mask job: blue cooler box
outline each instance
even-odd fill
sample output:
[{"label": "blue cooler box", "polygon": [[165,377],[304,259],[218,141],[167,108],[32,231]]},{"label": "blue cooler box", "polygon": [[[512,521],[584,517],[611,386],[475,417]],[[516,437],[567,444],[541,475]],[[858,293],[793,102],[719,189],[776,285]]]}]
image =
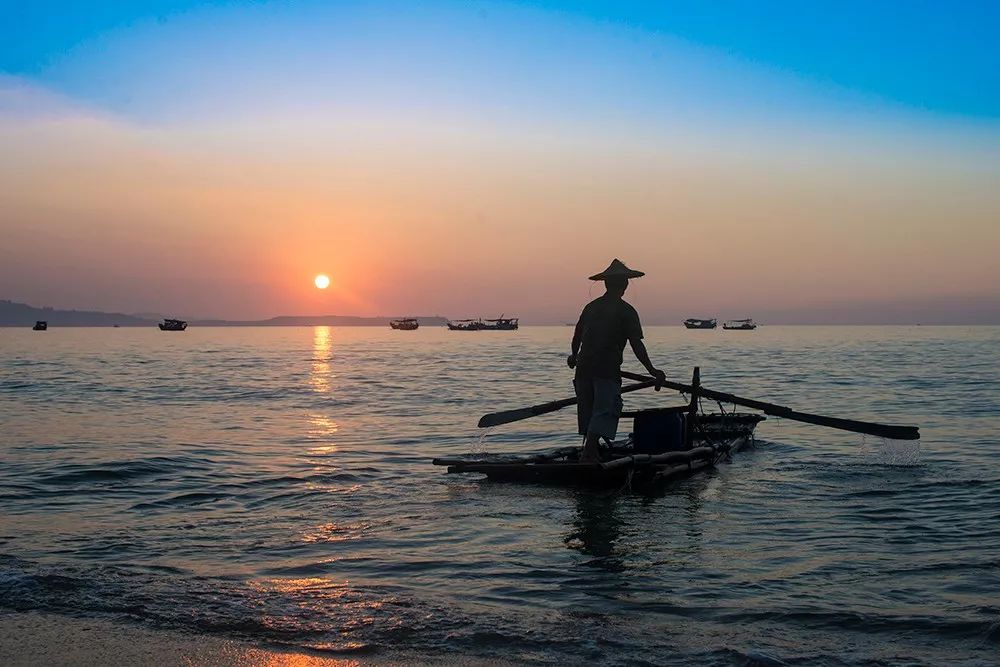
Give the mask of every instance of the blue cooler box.
[{"label": "blue cooler box", "polygon": [[634,416],[634,429],[632,435],[635,452],[645,454],[657,454],[673,451],[682,451],[688,449],[685,439],[687,412],[668,409],[641,410]]}]

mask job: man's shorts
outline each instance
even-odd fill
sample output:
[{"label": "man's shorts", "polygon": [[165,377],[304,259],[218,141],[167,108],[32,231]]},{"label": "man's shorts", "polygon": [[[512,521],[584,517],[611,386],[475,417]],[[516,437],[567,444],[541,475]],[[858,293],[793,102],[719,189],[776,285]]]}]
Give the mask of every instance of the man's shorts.
[{"label": "man's shorts", "polygon": [[582,435],[592,433],[610,439],[615,438],[623,404],[621,396],[621,378],[599,378],[578,374],[573,381],[577,397],[578,432]]}]

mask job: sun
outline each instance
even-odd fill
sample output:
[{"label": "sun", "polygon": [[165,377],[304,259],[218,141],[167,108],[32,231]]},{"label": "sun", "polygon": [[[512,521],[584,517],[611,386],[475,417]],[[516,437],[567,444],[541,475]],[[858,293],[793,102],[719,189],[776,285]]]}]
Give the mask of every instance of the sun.
[{"label": "sun", "polygon": [[319,289],[325,289],[330,286],[330,281],[329,277],[323,274],[320,274],[315,277],[314,282],[315,286]]}]

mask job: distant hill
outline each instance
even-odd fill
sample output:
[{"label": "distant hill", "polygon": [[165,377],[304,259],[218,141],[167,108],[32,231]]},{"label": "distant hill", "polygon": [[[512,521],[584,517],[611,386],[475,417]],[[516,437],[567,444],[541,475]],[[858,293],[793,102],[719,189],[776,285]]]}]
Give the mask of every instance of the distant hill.
[{"label": "distant hill", "polygon": [[62,310],[45,307],[40,308],[6,300],[0,300],[0,326],[7,327],[31,326],[38,320],[47,321],[51,327],[68,326],[155,326],[154,321],[120,313],[109,313],[93,311]]},{"label": "distant hill", "polygon": [[[17,302],[0,300],[0,327],[29,327],[39,320],[45,320],[52,326],[101,327],[118,325],[125,327],[151,327],[156,325],[158,319],[144,312],[141,316],[93,311],[62,310],[50,308],[40,308]],[[388,326],[391,317],[367,317],[327,315],[323,316],[283,316],[262,320],[191,320],[190,326],[378,326]],[[421,325],[434,326],[444,326],[446,317],[417,317]]]}]

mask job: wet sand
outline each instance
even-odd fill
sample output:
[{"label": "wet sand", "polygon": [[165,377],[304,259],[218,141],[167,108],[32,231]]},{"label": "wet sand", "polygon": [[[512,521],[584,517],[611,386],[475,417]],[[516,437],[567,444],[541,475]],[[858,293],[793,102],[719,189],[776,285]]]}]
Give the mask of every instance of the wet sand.
[{"label": "wet sand", "polygon": [[175,667],[362,667],[426,664],[479,666],[498,665],[502,663],[477,660],[445,659],[428,663],[427,658],[401,655],[391,656],[334,657],[261,646],[217,637],[161,630],[154,630],[101,619],[81,619],[49,614],[0,612],[0,665],[7,667],[67,666],[82,667],[116,665]]}]

